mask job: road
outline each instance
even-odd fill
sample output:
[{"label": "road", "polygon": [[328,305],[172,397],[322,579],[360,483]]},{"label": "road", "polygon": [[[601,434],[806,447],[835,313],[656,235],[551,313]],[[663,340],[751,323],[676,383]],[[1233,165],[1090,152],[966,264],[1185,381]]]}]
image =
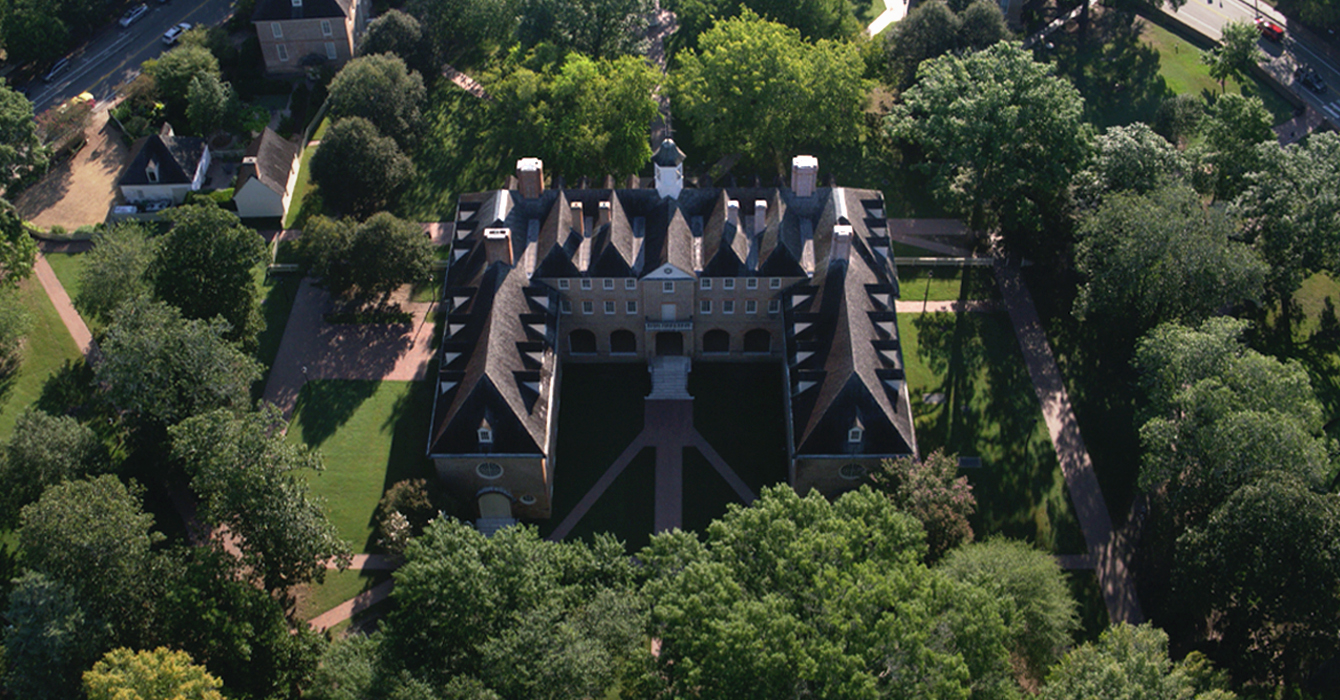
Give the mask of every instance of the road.
[{"label": "road", "polygon": [[[1301,65],[1311,66],[1319,73],[1328,86],[1328,90],[1318,96],[1297,83],[1292,83],[1293,90],[1313,107],[1327,116],[1334,125],[1340,126],[1340,68],[1317,47],[1311,45],[1290,31],[1284,45],[1261,39],[1259,44],[1270,59],[1272,72],[1282,77],[1287,83],[1293,79],[1293,69]],[[1257,15],[1264,15],[1289,30],[1287,19],[1261,0],[1255,3],[1242,0],[1189,0],[1175,13],[1178,18],[1200,33],[1216,40],[1220,37],[1220,28],[1227,22],[1234,21],[1252,23]]]},{"label": "road", "polygon": [[195,25],[219,24],[232,13],[234,0],[179,0],[166,4],[149,0],[150,12],[128,28],[122,28],[114,21],[86,44],[72,52],[70,68],[49,85],[37,80],[30,84],[35,111],[41,112],[85,91],[92,92],[100,103],[114,96],[116,87],[138,75],[140,66],[145,60],[156,57],[168,48],[160,40],[166,30],[180,22],[189,22]]}]

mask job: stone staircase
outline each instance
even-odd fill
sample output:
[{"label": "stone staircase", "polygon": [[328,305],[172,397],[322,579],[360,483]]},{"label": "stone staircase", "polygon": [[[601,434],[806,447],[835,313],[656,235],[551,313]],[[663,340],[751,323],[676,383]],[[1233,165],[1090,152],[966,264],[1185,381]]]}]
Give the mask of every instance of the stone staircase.
[{"label": "stone staircase", "polygon": [[477,530],[487,537],[491,536],[498,531],[504,528],[517,524],[518,521],[514,518],[506,517],[481,517],[476,520],[475,525]]},{"label": "stone staircase", "polygon": [[691,368],[691,362],[689,358],[684,356],[659,356],[651,359],[649,363],[649,370],[652,376],[652,390],[646,399],[679,400],[691,400],[692,396],[687,392],[687,385],[688,375]]}]

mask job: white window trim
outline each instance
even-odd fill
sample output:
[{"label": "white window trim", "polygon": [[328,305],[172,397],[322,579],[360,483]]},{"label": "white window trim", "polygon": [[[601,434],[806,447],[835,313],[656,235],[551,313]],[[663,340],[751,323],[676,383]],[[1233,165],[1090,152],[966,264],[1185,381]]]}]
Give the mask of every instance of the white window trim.
[{"label": "white window trim", "polygon": [[572,314],[572,305],[570,301],[565,299],[561,301],[560,305],[561,313],[569,315]]},{"label": "white window trim", "polygon": [[722,314],[734,314],[734,300],[723,300],[722,305]]},{"label": "white window trim", "polygon": [[780,289],[781,285],[781,278],[771,278],[769,281],[769,289]]},{"label": "white window trim", "polygon": [[336,60],[338,56],[338,51],[335,42],[329,42],[325,42],[325,51],[328,60]]},{"label": "white window trim", "polygon": [[283,44],[276,44],[276,50],[278,58],[281,62],[287,62],[289,59],[289,57],[286,46]]},{"label": "white window trim", "polygon": [[272,38],[278,39],[282,39],[283,35],[282,24],[278,22],[271,22]]},{"label": "white window trim", "polygon": [[675,289],[675,285],[674,281],[670,281],[666,280],[668,281],[663,281],[663,293],[669,294],[674,293]]},{"label": "white window trim", "polygon": [[712,313],[712,304],[711,300],[701,300],[699,312],[702,314],[708,314]]},{"label": "white window trim", "polygon": [[493,433],[491,429],[487,428],[480,428],[477,432],[478,441],[482,444],[492,444],[493,440]]},{"label": "white window trim", "polygon": [[711,278],[701,278],[700,281],[700,290],[712,290],[712,282]]},{"label": "white window trim", "polygon": [[746,281],[746,289],[753,290],[758,288],[758,278],[748,278]]},{"label": "white window trim", "polygon": [[580,288],[583,290],[591,290],[593,287],[593,282],[590,278],[585,278],[580,281]]},{"label": "white window trim", "polygon": [[768,309],[768,313],[776,313],[780,312],[780,301],[775,299],[769,301]]},{"label": "white window trim", "polygon": [[593,302],[590,300],[583,300],[582,303],[583,314],[593,314]]},{"label": "white window trim", "polygon": [[329,20],[323,19],[321,22],[321,28],[323,36],[329,37],[333,36],[333,33],[331,23]]},{"label": "white window trim", "polygon": [[604,290],[615,290],[615,282],[613,278],[604,278],[602,281],[602,286]]},{"label": "white window trim", "polygon": [[[501,465],[493,462],[485,462],[477,465],[475,471],[478,476],[484,479],[493,480],[501,478],[505,471]],[[498,471],[496,474],[486,474],[484,468],[488,466],[492,466],[497,467]]]},{"label": "white window trim", "polygon": [[558,279],[558,288],[561,290],[568,290],[570,287],[570,280],[566,279]]},{"label": "white window trim", "polygon": [[624,285],[625,290],[636,290],[637,286],[637,280],[634,278],[626,278]]},{"label": "white window trim", "polygon": [[616,313],[617,309],[614,301],[610,300],[604,301],[604,314],[611,315]]},{"label": "white window trim", "polygon": [[735,287],[735,280],[732,278],[727,278],[723,280],[723,284],[722,286],[724,290],[733,290]]},{"label": "white window trim", "polygon": [[745,307],[745,314],[753,314],[757,313],[757,302],[754,300],[747,300]]},{"label": "white window trim", "polygon": [[637,314],[637,303],[634,299],[626,302],[626,313],[632,315]]},{"label": "white window trim", "polygon": [[860,443],[863,437],[863,429],[859,428],[850,428],[848,435],[848,443]]}]

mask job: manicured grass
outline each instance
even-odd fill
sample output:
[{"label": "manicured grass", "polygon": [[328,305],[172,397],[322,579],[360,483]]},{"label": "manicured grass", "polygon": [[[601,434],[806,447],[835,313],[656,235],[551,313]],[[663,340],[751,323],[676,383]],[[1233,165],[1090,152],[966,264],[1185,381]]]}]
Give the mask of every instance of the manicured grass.
[{"label": "manicured grass", "polygon": [[347,570],[343,572],[332,570],[327,572],[324,583],[307,586],[299,593],[296,606],[297,618],[301,620],[310,620],[390,578],[390,571],[365,571]]},{"label": "manicured grass", "polygon": [[416,166],[417,176],[402,196],[398,215],[416,221],[434,221],[449,220],[454,210],[456,196],[465,192],[482,191],[499,187],[515,163],[516,155],[511,154],[510,134],[506,125],[489,123],[478,99],[443,79],[430,95],[423,116],[428,135],[410,155]]},{"label": "manicured grass", "polygon": [[[645,363],[621,364],[565,364],[562,371],[557,420],[558,438],[554,462],[553,503],[551,518],[539,524],[541,534],[547,536],[566,516],[642,430],[644,397],[650,392],[650,377]],[[581,520],[580,532],[610,531],[622,534],[628,530],[614,513],[607,516],[599,503]],[[650,514],[650,500],[640,506]],[[611,493],[607,491],[601,501],[612,500]],[[649,520],[644,531],[651,530]]]},{"label": "manicured grass", "polygon": [[[763,486],[787,482],[788,472],[783,384],[780,364],[775,362],[737,363],[696,361],[692,364],[687,390],[693,397],[694,427],[756,495]],[[717,509],[707,520],[724,515],[724,509]],[[685,485],[695,483],[685,474]],[[694,490],[686,487],[686,512],[688,505],[687,493]],[[725,482],[715,476],[724,488]]]},{"label": "manicured grass", "polygon": [[[899,329],[919,448],[923,455],[940,448],[959,455],[981,457],[982,467],[963,471],[973,485],[978,509],[972,520],[978,538],[998,534],[1028,540],[1053,553],[1078,553],[1084,551],[1083,536],[1075,519],[1063,477],[1008,317],[1003,313],[899,314]],[[925,401],[930,394],[943,394],[941,404]]]},{"label": "manicured grass", "polygon": [[1252,345],[1264,353],[1301,362],[1308,371],[1313,389],[1324,407],[1327,433],[1333,438],[1340,438],[1340,316],[1335,309],[1340,303],[1340,283],[1323,272],[1305,278],[1292,295],[1286,308],[1276,304],[1259,318],[1249,334]]},{"label": "manicured grass", "polygon": [[321,140],[329,127],[331,122],[331,120],[329,116],[322,118],[322,121],[314,132],[311,138],[317,141]]},{"label": "manicured grass", "polygon": [[644,448],[627,466],[569,534],[567,539],[582,539],[589,542],[598,532],[611,534],[624,543],[627,552],[635,552],[647,545],[654,526],[655,472],[656,449]]},{"label": "manicured grass", "polygon": [[[1193,93],[1197,94],[1216,95],[1223,93],[1217,81],[1210,77],[1208,65],[1202,63],[1200,59],[1202,49],[1207,47],[1169,29],[1151,22],[1144,22],[1142,40],[1159,52],[1159,75],[1163,77],[1169,89],[1175,94]],[[1275,123],[1286,121],[1293,116],[1293,107],[1268,86],[1249,76],[1245,81],[1230,79],[1226,82],[1227,92],[1260,97],[1268,110],[1273,114]]]},{"label": "manicured grass", "polygon": [[257,267],[255,279],[261,301],[261,311],[266,325],[258,337],[255,357],[265,368],[264,374],[253,388],[253,397],[258,399],[263,392],[270,371],[276,358],[288,320],[301,280],[301,274],[283,274],[265,275],[265,267]]},{"label": "manicured grass", "polygon": [[32,322],[21,351],[22,357],[17,369],[10,376],[0,377],[0,444],[8,442],[17,417],[40,396],[46,380],[66,363],[81,358],[78,349],[41,285],[35,277],[31,277],[20,284],[18,295],[21,302],[30,315]]},{"label": "manicured grass", "polygon": [[44,255],[70,299],[75,300],[82,288],[81,276],[84,264],[87,259],[82,253],[48,253]]},{"label": "manicured grass", "polygon": [[[683,496],[683,529],[703,533],[712,521],[723,517],[731,504],[743,504],[737,494],[696,448],[685,448],[683,452],[683,480],[686,487]],[[783,482],[786,476],[783,472]]]},{"label": "manicured grass", "polygon": [[[305,207],[308,203],[307,198],[308,191],[313,188],[310,182],[310,160],[317,148],[305,148],[301,156],[299,172],[295,180],[294,189],[289,209],[284,219],[283,228],[292,228],[301,218]],[[311,212],[315,214],[320,212]]]},{"label": "manicured grass", "polygon": [[981,267],[922,267],[900,266],[898,272],[902,301],[919,301],[992,300],[1000,297],[991,268]]},{"label": "manicured grass", "polygon": [[436,477],[431,464],[424,454],[431,408],[428,385],[420,382],[389,382],[334,380],[309,381],[300,391],[287,439],[321,449],[327,470],[309,476],[312,492],[326,500],[327,513],[343,538],[351,542],[355,552],[377,552],[372,520],[378,503],[386,488],[404,479]]}]

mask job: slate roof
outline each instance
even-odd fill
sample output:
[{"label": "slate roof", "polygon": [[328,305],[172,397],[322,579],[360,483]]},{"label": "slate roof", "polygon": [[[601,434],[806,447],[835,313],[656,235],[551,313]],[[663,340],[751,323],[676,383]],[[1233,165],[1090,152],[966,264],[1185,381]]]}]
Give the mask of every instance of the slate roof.
[{"label": "slate roof", "polygon": [[354,0],[302,0],[301,6],[294,6],[291,0],[258,0],[252,17],[252,21],[270,21],[294,19],[327,18],[345,18],[351,15]]},{"label": "slate roof", "polygon": [[[131,161],[118,182],[119,185],[190,184],[206,149],[206,141],[202,138],[153,134],[143,138],[135,144]],[[150,181],[146,171],[150,163],[158,164],[158,181]]]},{"label": "slate roof", "polygon": [[256,179],[267,188],[281,195],[286,191],[289,177],[300,149],[297,143],[285,139],[266,126],[259,138],[253,140],[245,153],[243,164],[239,169],[235,191],[240,191],[249,180]]}]

